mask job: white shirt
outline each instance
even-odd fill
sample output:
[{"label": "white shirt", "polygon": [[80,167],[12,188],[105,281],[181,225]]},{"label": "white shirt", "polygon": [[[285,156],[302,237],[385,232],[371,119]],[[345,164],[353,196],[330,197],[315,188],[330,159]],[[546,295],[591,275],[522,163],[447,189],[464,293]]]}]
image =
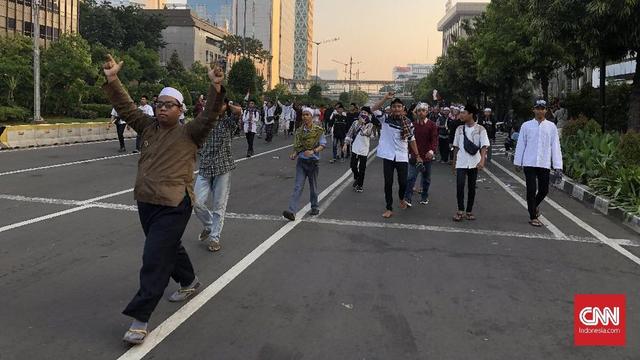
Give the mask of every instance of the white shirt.
[{"label": "white shirt", "polygon": [[257,128],[257,124],[260,119],[260,114],[258,110],[254,109],[253,113],[253,117],[251,119],[251,111],[249,110],[245,110],[243,114],[243,118],[244,130],[245,133],[251,132],[255,133]]},{"label": "white shirt", "polygon": [[368,156],[369,152],[370,144],[370,138],[373,130],[373,126],[372,122],[362,126],[359,132],[355,136],[355,138],[351,144],[352,152],[358,155],[364,156]]},{"label": "white shirt", "polygon": [[552,164],[554,169],[563,169],[563,162],[557,126],[552,122],[545,119],[540,124],[537,120],[533,119],[524,123],[521,127],[518,138],[514,160],[514,164],[518,166],[529,167],[536,167],[550,169]]},{"label": "white shirt", "polygon": [[275,105],[269,108],[269,107],[265,105],[264,109],[265,117],[265,124],[272,124],[274,123],[274,119],[276,107]]},{"label": "white shirt", "polygon": [[378,109],[374,114],[380,122],[381,127],[380,132],[380,139],[377,150],[377,156],[383,159],[400,162],[408,162],[408,145],[409,141],[414,141],[413,132],[410,134],[409,139],[402,139],[402,128],[394,125],[390,125],[388,115],[384,114],[383,115]]},{"label": "white shirt", "polygon": [[474,156],[465,151],[464,146],[464,138],[463,131],[465,131],[467,138],[476,145],[480,145],[481,148],[490,146],[490,144],[486,129],[482,126],[476,123],[472,126],[462,125],[456,129],[453,146],[458,148],[456,163],[456,168],[465,169],[472,169],[477,167],[481,159],[481,149]]},{"label": "white shirt", "polygon": [[[118,115],[114,107],[111,112],[111,116],[113,117],[118,118]],[[121,118],[114,123],[118,124],[122,125],[127,123]]]},{"label": "white shirt", "polygon": [[280,103],[279,104],[282,108],[282,118],[286,121],[295,121],[295,112],[292,105],[287,106]]},{"label": "white shirt", "polygon": [[151,106],[147,104],[148,105],[140,106],[139,109],[145,114],[149,116],[154,117],[154,114],[153,109]]}]

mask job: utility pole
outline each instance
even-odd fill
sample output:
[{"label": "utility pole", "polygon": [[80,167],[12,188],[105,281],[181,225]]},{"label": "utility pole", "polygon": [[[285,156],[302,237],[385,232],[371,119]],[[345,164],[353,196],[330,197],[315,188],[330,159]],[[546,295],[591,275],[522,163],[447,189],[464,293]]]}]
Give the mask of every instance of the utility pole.
[{"label": "utility pole", "polygon": [[313,41],[311,40],[312,43],[316,45],[316,79],[315,83],[317,84],[318,83],[319,75],[319,53],[320,45],[338,41],[341,39],[338,37],[335,38],[322,41]]},{"label": "utility pole", "polygon": [[34,28],[32,32],[34,40],[33,48],[33,66],[34,88],[34,110],[33,119],[34,123],[42,123],[41,112],[40,105],[41,107],[40,90],[40,55],[39,42],[40,36],[39,13],[40,0],[32,0],[32,23]]},{"label": "utility pole", "polygon": [[246,25],[247,5],[247,0],[244,0],[244,6],[243,13],[244,11],[243,18],[243,53],[246,57]]},{"label": "utility pole", "polygon": [[349,65],[349,92],[351,92],[351,89],[352,73],[353,75],[352,71],[353,65],[361,64],[363,62],[355,62],[354,63],[353,58],[351,55]]}]

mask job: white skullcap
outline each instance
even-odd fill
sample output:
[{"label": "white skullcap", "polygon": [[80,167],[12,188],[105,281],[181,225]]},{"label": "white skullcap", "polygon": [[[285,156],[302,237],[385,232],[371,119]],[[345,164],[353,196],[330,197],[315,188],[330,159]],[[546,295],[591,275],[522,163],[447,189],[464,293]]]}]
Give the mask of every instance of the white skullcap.
[{"label": "white skullcap", "polygon": [[443,111],[449,111],[452,110],[448,107],[445,107],[444,106]]},{"label": "white skullcap", "polygon": [[159,95],[160,96],[168,96],[172,97],[177,100],[180,104],[183,104],[184,100],[184,98],[181,92],[174,88],[170,87],[167,87],[163,88]]},{"label": "white skullcap", "polygon": [[486,108],[485,107],[484,112],[492,112],[492,109],[490,108]]},{"label": "white skullcap", "polygon": [[429,107],[427,103],[421,102],[417,104],[415,108],[417,110],[423,109],[428,110]]},{"label": "white skullcap", "polygon": [[314,112],[312,108],[308,107],[303,107],[302,109],[302,113],[306,112],[310,114],[311,115],[313,115]]}]

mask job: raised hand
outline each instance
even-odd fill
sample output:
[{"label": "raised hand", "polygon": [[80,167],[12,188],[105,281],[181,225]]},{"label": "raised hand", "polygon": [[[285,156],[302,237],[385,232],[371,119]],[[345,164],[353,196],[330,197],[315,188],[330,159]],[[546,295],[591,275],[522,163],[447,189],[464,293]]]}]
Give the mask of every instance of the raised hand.
[{"label": "raised hand", "polygon": [[224,80],[224,74],[223,70],[219,67],[216,66],[209,70],[208,75],[210,79],[214,85],[221,85],[223,80]]},{"label": "raised hand", "polygon": [[384,98],[387,100],[393,99],[395,96],[395,92],[391,91],[386,94]]},{"label": "raised hand", "polygon": [[117,79],[117,74],[121,69],[123,65],[123,61],[117,62],[114,60],[111,54],[107,54],[106,62],[103,65],[103,70],[108,82],[111,82]]}]

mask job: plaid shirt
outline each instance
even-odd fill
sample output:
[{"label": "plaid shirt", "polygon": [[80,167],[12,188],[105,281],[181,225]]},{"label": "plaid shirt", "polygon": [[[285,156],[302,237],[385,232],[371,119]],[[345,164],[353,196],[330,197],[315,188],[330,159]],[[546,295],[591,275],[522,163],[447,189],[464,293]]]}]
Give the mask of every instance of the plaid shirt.
[{"label": "plaid shirt", "polygon": [[212,129],[203,146],[199,150],[200,159],[199,170],[199,175],[206,178],[210,178],[228,173],[235,168],[235,163],[232,156],[231,147],[232,134],[236,126],[236,123],[233,116],[225,115],[223,119]]}]

